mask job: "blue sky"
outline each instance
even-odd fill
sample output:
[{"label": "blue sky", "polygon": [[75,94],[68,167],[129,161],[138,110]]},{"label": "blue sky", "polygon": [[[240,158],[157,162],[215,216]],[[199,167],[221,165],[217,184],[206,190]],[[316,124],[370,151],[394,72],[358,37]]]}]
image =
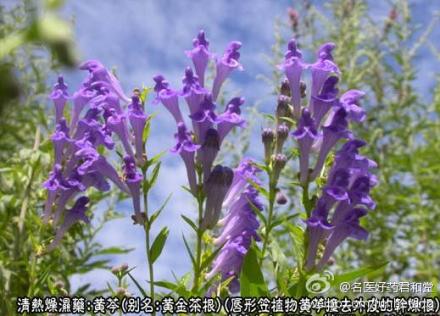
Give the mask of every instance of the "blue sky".
[{"label": "blue sky", "polygon": [[[236,1],[171,1],[101,0],[97,1],[67,1],[62,14],[74,20],[76,40],[82,59],[100,59],[107,67],[115,67],[126,91],[143,84],[151,85],[153,75],[163,73],[175,88],[179,88],[184,67],[191,64],[183,51],[191,48],[193,39],[199,29],[204,29],[211,43],[211,51],[221,54],[229,40],[239,40],[243,43],[241,61],[246,71],[232,74],[228,91],[239,92],[247,99],[247,105],[259,100],[265,109],[275,103],[268,86],[256,77],[261,74],[270,76],[272,68],[262,56],[270,55],[273,42],[274,22],[276,18],[285,18],[287,8],[293,1],[248,0]],[[178,276],[190,270],[190,261],[184,250],[181,233],[190,234],[180,217],[181,213],[195,217],[195,210],[189,195],[179,187],[187,182],[183,165],[178,157],[166,155],[156,190],[152,194],[152,205],[156,206],[172,192],[174,196],[157,223],[157,230],[164,225],[170,226],[170,236],[164,252],[156,264],[156,279],[171,279],[173,270]],[[136,248],[130,255],[112,258],[115,264],[126,262],[137,267],[134,272],[138,279],[145,281],[148,277],[144,247],[143,230],[133,226],[129,218],[132,204],[123,202],[118,209],[127,217],[110,222],[98,236],[98,240],[108,246],[118,245]],[[151,106],[158,115],[153,124],[152,138],[148,148],[150,152],[157,153],[170,148],[173,144],[174,122],[169,114],[160,106]],[[419,73],[419,86],[425,91],[432,86],[435,73],[440,67],[426,48],[417,62]],[[439,1],[413,1],[416,23],[425,24],[427,20],[439,6]],[[72,279],[74,287],[93,280],[94,286],[101,287],[113,278],[108,271],[96,271],[90,275],[76,276]],[[373,2],[372,11],[378,20],[383,20],[387,12],[382,1]],[[66,79],[72,88],[81,81],[83,74],[77,71],[65,73]],[[260,144],[254,139],[254,147],[258,152]],[[437,29],[431,38],[439,37],[440,33]]]}]

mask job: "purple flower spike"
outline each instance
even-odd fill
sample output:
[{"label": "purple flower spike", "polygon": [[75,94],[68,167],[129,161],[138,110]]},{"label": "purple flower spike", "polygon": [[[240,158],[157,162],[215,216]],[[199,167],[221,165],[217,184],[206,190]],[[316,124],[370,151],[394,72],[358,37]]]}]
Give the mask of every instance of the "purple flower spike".
[{"label": "purple flower spike", "polygon": [[288,50],[285,54],[285,62],[278,67],[283,70],[288,80],[291,92],[292,102],[294,110],[294,117],[299,119],[301,111],[301,97],[300,78],[303,70],[307,68],[307,65],[303,62],[302,57],[302,53],[297,47],[296,41],[293,39],[291,39],[288,44]]},{"label": "purple flower spike", "polygon": [[335,43],[326,43],[320,47],[317,53],[317,60],[314,64],[310,65],[312,72],[312,81],[311,96],[317,96],[321,93],[321,89],[329,74],[334,73],[339,74],[340,72],[338,67],[333,61],[332,51],[335,47]]},{"label": "purple flower spike", "polygon": [[143,220],[141,212],[140,199],[140,195],[141,183],[143,179],[142,174],[138,172],[136,168],[136,164],[134,158],[130,156],[126,156],[124,159],[124,165],[123,167],[125,183],[126,183],[130,191],[132,197],[135,214],[136,224],[143,224]]},{"label": "purple flower spike", "polygon": [[57,193],[60,189],[63,190],[68,190],[69,188],[68,184],[65,181],[62,174],[62,168],[60,164],[55,164],[52,171],[50,172],[48,180],[43,183],[43,187],[48,190],[48,196],[46,201],[44,210],[43,215],[43,220],[46,224],[51,214],[52,205],[55,200]]},{"label": "purple flower spike", "polygon": [[347,169],[338,169],[333,171],[330,176],[328,185],[325,186],[324,191],[323,197],[321,199],[325,204],[327,209],[331,209],[333,205],[337,202],[343,201],[349,198],[347,191],[348,185],[349,185],[350,173]]},{"label": "purple flower spike", "polygon": [[351,138],[352,136],[351,132],[347,128],[348,124],[347,119],[347,112],[343,108],[339,108],[335,113],[330,124],[330,125],[324,127],[322,143],[317,161],[314,169],[311,175],[311,180],[315,179],[319,175],[324,164],[327,156],[330,151],[339,140],[345,138]]},{"label": "purple flower spike", "polygon": [[205,140],[199,152],[201,162],[203,170],[203,178],[205,182],[210,174],[213,163],[219,151],[220,147],[220,142],[219,135],[216,129],[211,128],[206,131]]},{"label": "purple flower spike", "polygon": [[328,112],[336,103],[337,99],[337,95],[339,91],[336,86],[339,80],[339,78],[335,76],[330,76],[324,83],[321,93],[317,96],[312,96],[311,105],[311,109],[312,115],[318,127],[322,119]]},{"label": "purple flower spike", "polygon": [[211,57],[211,54],[208,49],[209,45],[209,41],[207,41],[205,37],[205,33],[202,29],[198,35],[193,41],[193,49],[190,51],[186,51],[187,56],[192,59],[195,69],[197,75],[199,79],[201,87],[205,86],[204,85],[204,77],[206,68]]},{"label": "purple flower spike", "polygon": [[66,213],[64,217],[64,221],[60,228],[57,230],[56,235],[54,239],[50,245],[46,249],[46,251],[49,252],[56,248],[58,246],[67,230],[71,227],[77,222],[82,221],[86,223],[90,223],[90,219],[86,215],[87,206],[86,206],[89,202],[89,198],[82,196],[76,200],[75,204],[71,209],[66,211]]},{"label": "purple flower spike", "polygon": [[220,91],[222,85],[231,72],[235,69],[242,70],[242,66],[239,62],[240,55],[239,50],[241,47],[241,42],[235,41],[231,41],[228,45],[226,50],[224,54],[221,58],[216,58],[216,75],[213,83],[212,92],[213,100],[216,100]]},{"label": "purple flower spike", "polygon": [[49,97],[53,102],[55,106],[55,111],[56,123],[58,123],[61,119],[63,117],[63,113],[65,105],[69,97],[67,90],[67,86],[64,82],[63,76],[59,76],[58,78],[58,82],[55,84],[53,89]]},{"label": "purple flower spike", "polygon": [[368,237],[368,232],[363,228],[359,224],[359,219],[367,214],[367,210],[360,208],[353,208],[343,221],[335,226],[333,231],[329,237],[325,248],[323,256],[317,266],[318,270],[322,269],[326,263],[327,263],[334,251],[346,238],[351,237],[360,240],[366,240]]},{"label": "purple flower spike", "polygon": [[318,133],[315,126],[315,123],[309,112],[307,108],[304,108],[299,122],[298,128],[292,134],[298,142],[300,151],[300,182],[303,184],[307,183],[308,179],[309,171],[309,157],[311,148],[313,143],[318,137]]},{"label": "purple flower spike", "polygon": [[220,139],[220,144],[226,136],[231,130],[233,127],[238,126],[244,129],[246,121],[240,116],[241,112],[240,106],[244,104],[245,101],[244,98],[236,97],[230,100],[224,113],[218,116],[218,128]]},{"label": "purple flower spike", "polygon": [[218,123],[218,118],[214,111],[215,107],[216,107],[210,94],[205,95],[204,99],[200,106],[200,110],[189,116],[193,121],[198,124],[194,124],[194,131],[197,139],[199,143],[203,144],[205,140],[205,136],[208,129],[212,127],[214,124]]},{"label": "purple flower spike", "polygon": [[353,121],[358,122],[362,122],[366,119],[366,114],[364,110],[359,106],[359,102],[361,98],[363,98],[365,94],[363,91],[357,90],[349,90],[341,96],[340,101],[341,105],[344,107],[348,114],[350,119]]},{"label": "purple flower spike", "polygon": [[135,145],[136,153],[136,157],[138,161],[142,161],[143,157],[143,133],[147,119],[147,115],[144,112],[138,96],[132,96],[132,103],[128,107],[128,115],[131,126],[133,130]]},{"label": "purple flower spike", "polygon": [[54,145],[55,157],[55,164],[61,164],[64,149],[66,144],[70,143],[69,133],[69,129],[67,126],[66,120],[62,117],[59,122],[56,126],[56,130],[54,134],[52,135],[51,139]]},{"label": "purple flower spike", "polygon": [[121,141],[126,152],[130,156],[134,156],[133,150],[131,144],[129,140],[130,135],[129,135],[125,114],[119,114],[114,110],[112,109],[110,110],[111,116],[107,118],[106,124],[111,131],[118,135]]},{"label": "purple flower spike", "polygon": [[125,94],[119,82],[114,75],[105,68],[103,64],[96,60],[89,60],[80,65],[80,69],[89,71],[89,77],[84,84],[90,84],[96,82],[102,81],[107,83],[112,90],[125,102],[130,102],[130,100]]},{"label": "purple flower spike", "polygon": [[320,243],[325,237],[333,228],[327,221],[328,210],[322,205],[318,205],[318,207],[312,212],[312,216],[306,221],[309,238],[306,263],[306,268],[309,270],[314,267],[318,247]]},{"label": "purple flower spike", "polygon": [[207,198],[206,199],[206,203],[204,216],[201,225],[203,229],[212,229],[217,223],[219,219],[221,211],[223,201],[229,188],[231,185],[233,178],[233,172],[230,168],[217,165],[213,170],[206,181],[205,188]]},{"label": "purple flower spike", "polygon": [[192,194],[197,194],[197,184],[194,159],[195,153],[201,146],[194,144],[191,138],[191,134],[188,132],[184,123],[180,122],[178,125],[178,131],[175,136],[177,143],[170,151],[174,153],[180,154],[180,155],[184,162],[186,169],[189,183]]},{"label": "purple flower spike", "polygon": [[182,80],[183,86],[181,94],[185,99],[188,105],[191,115],[199,111],[201,106],[201,102],[203,101],[205,96],[208,92],[199,82],[199,77],[195,76],[191,68],[187,67],[185,70],[185,75]]}]

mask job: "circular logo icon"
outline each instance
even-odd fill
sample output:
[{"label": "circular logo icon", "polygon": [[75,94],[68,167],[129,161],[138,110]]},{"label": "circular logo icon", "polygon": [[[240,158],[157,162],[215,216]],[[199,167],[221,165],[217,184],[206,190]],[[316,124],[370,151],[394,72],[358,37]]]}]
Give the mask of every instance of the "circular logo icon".
[{"label": "circular logo icon", "polygon": [[334,280],[334,275],[329,271],[325,271],[321,274],[317,273],[312,275],[307,281],[305,287],[306,285],[306,288],[309,293],[320,294],[327,292],[330,289],[331,285],[331,281]]}]

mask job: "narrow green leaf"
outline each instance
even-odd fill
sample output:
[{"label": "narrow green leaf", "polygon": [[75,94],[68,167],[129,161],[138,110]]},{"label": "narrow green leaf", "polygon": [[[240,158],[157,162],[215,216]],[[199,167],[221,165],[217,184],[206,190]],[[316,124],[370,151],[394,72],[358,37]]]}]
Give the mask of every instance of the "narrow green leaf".
[{"label": "narrow green leaf", "polygon": [[149,188],[152,188],[154,185],[157,179],[161,165],[161,162],[158,162],[154,167],[150,178],[149,181]]},{"label": "narrow green leaf", "polygon": [[185,246],[190,257],[193,265],[194,267],[196,264],[195,259],[193,254],[192,253],[190,248],[184,235],[182,234]]},{"label": "narrow green leaf", "polygon": [[178,287],[178,285],[168,281],[157,281],[153,283],[157,286],[171,290],[175,291],[174,290]]},{"label": "narrow green leaf", "polygon": [[242,267],[240,276],[241,292],[241,296],[254,297],[267,296],[269,292],[260,267],[254,241],[245,256]]},{"label": "narrow green leaf", "polygon": [[350,282],[362,277],[364,277],[375,272],[377,272],[384,268],[388,263],[389,262],[385,262],[372,266],[360,268],[350,272],[335,276],[333,281],[332,284],[334,285],[338,285],[343,282]]},{"label": "narrow green leaf", "polygon": [[140,285],[136,279],[134,278],[130,272],[127,273],[128,275],[135,284],[136,286],[142,294],[144,296],[142,297],[147,297],[147,293],[145,291]]},{"label": "narrow green leaf", "polygon": [[162,211],[165,207],[169,201],[172,195],[172,192],[166,199],[158,210],[154,212],[151,216],[149,220],[149,225],[151,226],[153,223],[159,216]]},{"label": "narrow green leaf", "polygon": [[130,252],[135,249],[133,248],[129,248],[111,247],[107,247],[109,248],[104,248],[98,251],[95,255],[112,255],[125,254]]},{"label": "narrow green leaf", "polygon": [[181,216],[190,227],[196,232],[198,231],[197,225],[189,218],[186,216],[182,214]]},{"label": "narrow green leaf", "polygon": [[154,241],[151,247],[150,252],[150,257],[151,263],[154,263],[160,255],[162,251],[168,236],[169,232],[168,228],[164,227],[160,232]]}]

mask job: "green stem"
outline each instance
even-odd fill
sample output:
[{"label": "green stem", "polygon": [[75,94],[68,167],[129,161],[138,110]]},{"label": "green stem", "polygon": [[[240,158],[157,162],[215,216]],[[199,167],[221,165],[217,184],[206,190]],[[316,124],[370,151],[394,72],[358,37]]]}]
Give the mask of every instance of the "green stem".
[{"label": "green stem", "polygon": [[[145,217],[144,230],[145,231],[146,249],[147,257],[149,273],[150,285],[150,296],[153,303],[155,298],[154,283],[154,275],[153,262],[152,264],[150,249],[151,249],[150,232],[151,227],[149,223],[148,208],[148,196],[149,188],[145,181],[143,188],[143,201]],[[148,167],[144,167],[146,168],[142,168],[144,182],[147,178],[147,171]],[[153,310],[153,316],[155,313]]]},{"label": "green stem", "polygon": [[273,179],[273,176],[271,171],[268,172],[269,180],[269,201],[268,216],[266,221],[265,234],[264,234],[262,250],[260,260],[260,267],[262,263],[267,249],[270,233],[272,229],[272,224],[274,212],[274,207],[276,192],[276,183]]},{"label": "green stem", "polygon": [[[200,277],[202,272],[201,269],[202,247],[202,242],[204,230],[202,229],[203,211],[203,204],[204,198],[202,188],[200,184],[199,186],[197,199],[198,207],[198,223],[197,230],[196,253],[196,259],[194,270],[194,274],[193,291],[198,290],[200,282]],[[198,170],[198,175],[199,183],[202,183],[202,175],[201,170]]]},{"label": "green stem", "polygon": [[[303,205],[308,219],[310,217],[312,208],[310,203],[309,194],[308,187],[309,189],[309,184],[308,182],[302,186],[303,192],[302,199]],[[303,261],[301,265],[299,265],[299,268],[301,275],[304,270],[307,258],[308,244],[309,240],[308,235],[306,230],[304,234],[304,257]]]}]

